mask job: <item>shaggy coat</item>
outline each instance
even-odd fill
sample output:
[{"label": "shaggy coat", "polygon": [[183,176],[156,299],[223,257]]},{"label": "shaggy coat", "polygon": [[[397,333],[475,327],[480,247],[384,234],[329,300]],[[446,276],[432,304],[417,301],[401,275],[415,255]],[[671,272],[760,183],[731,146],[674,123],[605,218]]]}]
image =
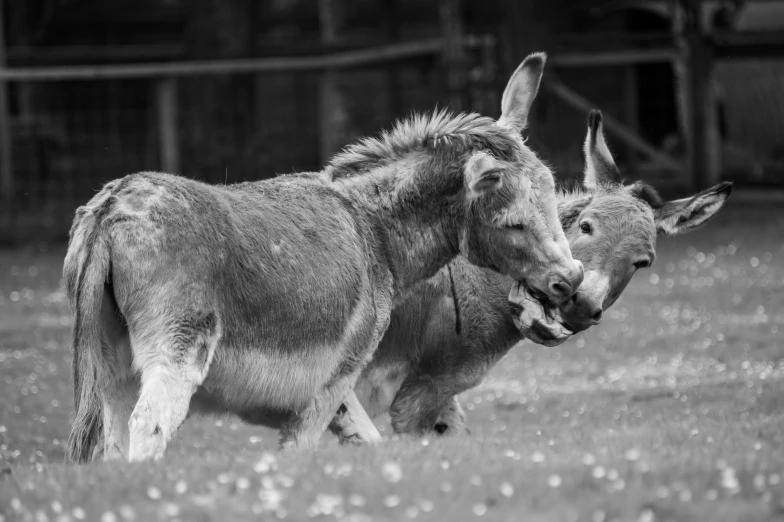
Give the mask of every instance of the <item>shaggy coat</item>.
[{"label": "shaggy coat", "polygon": [[[559,303],[569,298],[582,281],[582,266],[573,260],[556,214],[553,176],[519,137],[541,77],[544,55],[532,55],[515,71],[504,94],[500,122],[474,114],[415,116],[377,139],[369,139],[347,149],[318,174],[284,176],[260,182],[215,187],[169,174],[142,172],[109,183],[76,213],[63,272],[68,297],[74,312],[73,363],[76,416],[67,448],[70,460],[83,461],[102,451],[104,458],[137,461],[161,457],[170,438],[191,411],[230,413],[280,430],[282,448],[313,447],[331,422],[373,425],[356,407],[353,385],[387,329],[393,301],[460,254],[473,263],[507,274]],[[378,440],[376,430],[362,440]]]}]

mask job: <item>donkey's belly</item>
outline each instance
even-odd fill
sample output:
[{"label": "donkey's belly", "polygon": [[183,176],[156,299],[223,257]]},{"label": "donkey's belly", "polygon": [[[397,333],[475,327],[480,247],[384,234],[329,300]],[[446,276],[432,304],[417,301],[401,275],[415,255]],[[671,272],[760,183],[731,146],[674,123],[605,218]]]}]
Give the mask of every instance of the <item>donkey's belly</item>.
[{"label": "donkey's belly", "polygon": [[344,346],[320,346],[295,352],[277,350],[274,346],[235,347],[223,344],[218,347],[203,384],[193,398],[193,411],[231,413],[246,417],[252,412],[269,412],[270,421],[261,424],[278,424],[282,417],[299,412],[317,395],[337,372],[345,360]]},{"label": "donkey's belly", "polygon": [[[216,355],[204,383],[192,397],[190,410],[191,414],[235,414],[247,423],[278,429],[293,419],[304,407],[317,391],[327,384],[339,364],[339,358],[322,353],[319,361],[305,362],[265,358],[259,351],[247,352],[232,351],[220,358]],[[368,366],[356,384],[355,392],[369,416],[373,418],[388,412],[396,394],[410,369],[410,364],[407,360]]]},{"label": "donkey's belly", "polygon": [[209,415],[217,415],[234,414],[238,416],[244,421],[252,425],[262,426],[274,429],[279,429],[289,422],[296,416],[292,410],[284,410],[265,407],[259,407],[255,409],[246,409],[233,407],[225,402],[222,397],[211,392],[202,386],[198,388],[196,392],[192,397],[188,414]]}]

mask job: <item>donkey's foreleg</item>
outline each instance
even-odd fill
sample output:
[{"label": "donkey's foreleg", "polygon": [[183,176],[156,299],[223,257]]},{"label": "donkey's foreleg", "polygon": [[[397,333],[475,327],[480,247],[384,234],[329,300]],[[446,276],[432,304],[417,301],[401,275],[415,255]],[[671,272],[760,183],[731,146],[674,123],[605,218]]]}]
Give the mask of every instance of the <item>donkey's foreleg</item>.
[{"label": "donkey's foreleg", "polygon": [[439,403],[438,388],[436,382],[431,376],[424,374],[415,374],[407,376],[390,407],[391,424],[396,434],[418,434],[423,435],[430,432],[436,423],[442,403]]},{"label": "donkey's foreleg", "polygon": [[[372,308],[365,303],[358,305],[347,325],[344,334],[345,345],[353,347],[341,351],[347,356],[338,372],[331,380],[310,402],[302,412],[281,430],[281,449],[304,448],[315,447],[337,413],[343,401],[355,402],[359,409],[353,407],[352,414],[357,420],[360,412],[368,419],[361,424],[367,437],[375,438],[377,432],[369,435],[367,423],[372,424],[357,399],[353,389],[364,368],[372,358],[389,324],[391,309],[391,297],[380,291],[374,298]],[[368,337],[365,327],[371,320],[372,330]],[[374,315],[374,319],[369,319],[370,313]]]},{"label": "donkey's foreleg", "polygon": [[206,376],[220,335],[215,313],[194,314],[194,315],[180,319],[165,334],[145,343],[134,343],[135,364],[141,368],[142,380],[140,396],[129,421],[130,437],[129,462],[161,458],[168,442],[187,416],[191,397]]},{"label": "donkey's foreleg", "polygon": [[376,443],[382,440],[381,434],[367,414],[358,399],[353,389],[348,393],[329,426],[330,431],[339,437],[340,444],[352,443],[357,444]]},{"label": "donkey's foreleg", "polygon": [[282,437],[280,443],[282,450],[289,450],[297,448],[303,449],[315,447],[343,402],[352,390],[358,375],[339,377],[323,388],[310,402],[307,407],[286,425],[281,430]]}]

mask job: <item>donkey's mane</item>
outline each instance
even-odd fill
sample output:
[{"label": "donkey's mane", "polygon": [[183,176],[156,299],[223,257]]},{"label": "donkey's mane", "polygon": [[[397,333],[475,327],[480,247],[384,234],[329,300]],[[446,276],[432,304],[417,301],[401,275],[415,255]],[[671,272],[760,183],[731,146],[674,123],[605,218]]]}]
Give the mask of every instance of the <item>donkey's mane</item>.
[{"label": "donkey's mane", "polygon": [[515,155],[519,144],[513,134],[505,130],[492,119],[475,113],[462,113],[456,116],[444,109],[425,114],[414,114],[403,120],[398,121],[391,130],[384,131],[377,137],[367,137],[354,144],[347,146],[344,150],[333,157],[328,166],[334,178],[350,177],[390,163],[412,152],[442,145],[459,144],[459,152],[480,146],[502,159],[510,159]]}]

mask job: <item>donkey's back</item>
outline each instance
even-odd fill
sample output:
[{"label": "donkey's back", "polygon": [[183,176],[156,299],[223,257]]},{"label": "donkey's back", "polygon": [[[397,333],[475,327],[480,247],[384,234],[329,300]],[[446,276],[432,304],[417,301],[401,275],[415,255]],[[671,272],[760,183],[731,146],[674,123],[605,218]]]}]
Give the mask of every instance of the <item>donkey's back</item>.
[{"label": "donkey's back", "polygon": [[92,243],[103,241],[110,247],[111,283],[120,308],[127,321],[152,319],[160,313],[162,302],[151,311],[151,301],[162,299],[172,305],[185,298],[191,306],[209,308],[221,317],[224,342],[242,346],[248,332],[235,331],[236,324],[264,330],[264,336],[282,352],[303,350],[305,338],[317,338],[325,343],[336,341],[344,334],[341,324],[352,315],[370,261],[363,244],[362,227],[346,201],[314,179],[295,177],[233,187],[211,186],[181,177],[156,173],[133,174],[107,186],[81,210],[75,228],[92,228],[88,233],[76,234],[65,263],[66,280],[74,280],[77,264],[72,254],[91,251]]}]

